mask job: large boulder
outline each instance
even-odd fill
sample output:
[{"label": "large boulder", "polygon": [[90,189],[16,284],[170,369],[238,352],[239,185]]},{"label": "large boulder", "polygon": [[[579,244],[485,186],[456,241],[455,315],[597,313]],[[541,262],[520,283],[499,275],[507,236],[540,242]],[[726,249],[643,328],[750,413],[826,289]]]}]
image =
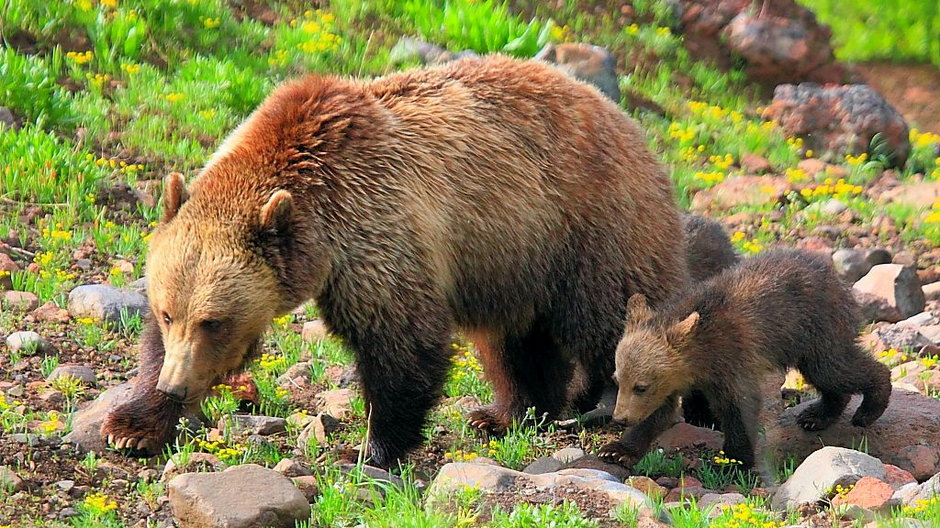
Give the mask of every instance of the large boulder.
[{"label": "large boulder", "polygon": [[924,310],[926,302],[916,271],[913,267],[896,264],[880,264],[872,267],[868,273],[854,284],[853,288],[857,291],[871,294],[886,300],[889,306],[896,309],[902,319],[917,315]]},{"label": "large boulder", "polygon": [[791,454],[800,461],[817,450],[820,445],[845,447],[850,448],[864,446],[867,453],[910,472],[920,481],[940,471],[940,400],[909,391],[895,388],[892,393],[888,407],[883,415],[866,429],[851,425],[850,420],[861,400],[860,396],[854,396],[842,417],[827,429],[822,431],[806,431],[797,424],[797,417],[807,406],[813,404],[815,400],[805,402],[783,412],[777,419],[766,424],[765,437],[767,450],[780,460]]},{"label": "large boulder", "polygon": [[298,521],[307,521],[310,516],[310,506],[305,496],[289,478],[275,471],[253,464],[232,467],[218,473],[186,473],[173,478],[168,485],[168,494],[174,516],[181,526],[189,528],[293,528]]},{"label": "large boulder", "polygon": [[788,135],[803,137],[805,148],[814,150],[818,156],[827,161],[841,161],[846,154],[860,154],[868,151],[876,134],[884,141],[885,152],[891,156],[891,161],[898,166],[903,166],[911,150],[908,125],[902,116],[879,94],[867,85],[848,85],[825,87],[811,83],[803,83],[798,85],[788,84],[776,86],[773,101],[764,111],[764,117],[778,122]]}]

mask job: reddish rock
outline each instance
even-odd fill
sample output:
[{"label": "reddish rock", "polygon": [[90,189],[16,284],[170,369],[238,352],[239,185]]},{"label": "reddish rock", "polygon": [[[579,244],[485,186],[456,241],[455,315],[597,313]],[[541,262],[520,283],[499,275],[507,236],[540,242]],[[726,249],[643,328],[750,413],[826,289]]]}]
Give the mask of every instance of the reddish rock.
[{"label": "reddish rock", "polygon": [[698,427],[682,422],[675,425],[657,438],[655,442],[655,446],[670,449],[698,446],[703,446],[710,449],[721,449],[723,442],[723,436],[720,432],[701,427]]},{"label": "reddish rock", "polygon": [[873,267],[863,278],[856,282],[853,288],[857,291],[872,294],[887,300],[888,305],[896,309],[903,319],[921,313],[925,306],[925,299],[914,268],[897,264],[880,264]]},{"label": "reddish rock", "polygon": [[746,205],[761,205],[775,201],[790,188],[790,184],[785,178],[773,176],[740,175],[727,178],[722,182],[708,189],[700,191],[693,197],[692,206],[693,211],[703,211],[711,209],[729,209]]},{"label": "reddish rock", "polygon": [[917,481],[911,473],[897,466],[890,464],[884,464],[886,474],[885,481],[895,489],[897,489],[908,483],[916,483]]},{"label": "reddish rock", "polygon": [[219,382],[230,387],[235,397],[243,401],[250,402],[258,406],[260,401],[257,387],[250,372],[246,371],[230,375]]},{"label": "reddish rock", "polygon": [[741,156],[740,163],[742,169],[747,172],[757,174],[772,172],[772,167],[769,161],[764,157],[750,153],[746,153]]},{"label": "reddish rock", "polygon": [[633,487],[641,491],[652,499],[657,500],[662,498],[670,491],[660,485],[650,478],[645,476],[632,476],[626,479],[625,484]]},{"label": "reddish rock", "polygon": [[329,331],[325,323],[319,319],[318,319],[304,323],[301,334],[304,341],[314,343],[325,340],[329,337]]},{"label": "reddish rock", "polygon": [[894,493],[894,488],[889,484],[874,477],[866,476],[858,480],[850,491],[843,496],[837,496],[832,499],[832,504],[834,507],[846,504],[854,505],[874,511],[884,508],[890,501]]},{"label": "reddish rock", "polygon": [[920,208],[926,207],[930,207],[936,200],[940,199],[940,181],[924,181],[916,183],[908,183],[894,187],[881,193],[876,196],[876,200],[880,203],[900,203],[909,205]]},{"label": "reddish rock", "polygon": [[69,321],[70,317],[68,311],[59,307],[54,302],[50,301],[30,312],[29,317],[38,322],[55,323],[64,323]]},{"label": "reddish rock", "polygon": [[682,487],[680,486],[669,491],[664,500],[664,503],[675,502],[682,502],[700,498],[707,494],[715,493],[715,490],[709,490],[701,486]]},{"label": "reddish rock", "polygon": [[[923,481],[940,472],[940,446],[936,445],[936,440],[940,435],[933,438],[931,442],[926,444],[910,445],[899,450],[895,456],[886,458],[902,468],[909,470],[912,475],[919,481]],[[937,421],[936,417],[940,415],[935,415],[933,420]]]},{"label": "reddish rock", "polygon": [[12,289],[12,280],[9,273],[20,271],[19,266],[14,262],[10,256],[5,253],[0,252],[0,290]]},{"label": "reddish rock", "polygon": [[873,294],[856,290],[853,290],[854,297],[859,306],[859,312],[864,322],[874,322],[878,321],[895,323],[903,319],[901,313],[894,307],[889,302],[886,298]]},{"label": "reddish rock", "polygon": [[805,172],[809,177],[814,178],[821,173],[825,173],[827,168],[829,167],[829,164],[822,160],[817,158],[810,158],[802,160],[798,163],[797,167]]},{"label": "reddish rock", "polygon": [[39,300],[37,296],[31,292],[15,291],[6,291],[3,295],[2,302],[3,306],[8,307],[17,311],[27,312],[36,309],[39,305]]},{"label": "reddish rock", "polygon": [[773,102],[764,111],[764,117],[778,122],[788,135],[803,137],[806,148],[814,150],[818,156],[827,161],[841,162],[845,154],[859,154],[867,152],[876,134],[884,140],[887,151],[892,157],[891,161],[898,166],[903,166],[910,152],[909,131],[904,119],[882,96],[866,85],[848,85],[832,87],[822,87],[815,84],[806,83],[798,85],[786,84],[775,87]]}]

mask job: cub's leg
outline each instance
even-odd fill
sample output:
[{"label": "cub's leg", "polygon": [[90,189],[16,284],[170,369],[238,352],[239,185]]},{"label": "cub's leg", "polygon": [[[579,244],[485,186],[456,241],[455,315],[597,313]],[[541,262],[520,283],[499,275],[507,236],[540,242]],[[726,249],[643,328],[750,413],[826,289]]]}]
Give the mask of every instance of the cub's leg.
[{"label": "cub's leg", "polygon": [[108,413],[102,425],[101,434],[108,440],[108,444],[118,449],[128,450],[133,454],[148,456],[156,454],[175,436],[177,423],[185,410],[183,404],[168,397],[156,389],[165,354],[162,338],[157,322],[152,316],[148,316],[139,344],[140,363],[138,380],[134,386],[129,400]]},{"label": "cub's leg", "polygon": [[670,396],[663,405],[644,420],[627,431],[619,441],[611,442],[602,447],[597,456],[610,462],[617,463],[627,466],[632,466],[647,453],[653,441],[676,422],[676,413],[678,401],[678,396]]},{"label": "cub's leg", "polygon": [[684,419],[687,424],[701,427],[716,428],[720,429],[719,420],[713,413],[709,405],[707,398],[703,392],[699,390],[691,390],[688,395],[682,397],[681,406]]},{"label": "cub's leg", "polygon": [[484,371],[494,387],[494,403],[470,413],[469,422],[472,426],[498,434],[504,432],[515,421],[521,421],[529,407],[534,407],[537,417],[544,415],[553,420],[565,407],[568,387],[571,375],[571,362],[565,359],[552,337],[537,324],[529,332],[520,337],[506,337],[500,348],[484,347],[481,351]]},{"label": "cub's leg", "polygon": [[724,437],[723,451],[727,457],[740,461],[742,469],[751,469],[755,463],[755,448],[759,421],[760,401],[760,392],[755,388],[747,388],[739,386],[723,388],[710,396],[709,402],[715,414],[719,418]]},{"label": "cub's leg", "polygon": [[882,415],[888,404],[891,392],[890,372],[886,366],[878,362],[869,354],[854,344],[842,351],[823,351],[812,361],[806,361],[798,367],[808,381],[822,393],[822,399],[802,412],[798,418],[800,425],[809,430],[824,429],[833,423],[843,412],[851,394],[862,394],[864,399],[852,418],[852,425],[864,427],[869,425]]}]

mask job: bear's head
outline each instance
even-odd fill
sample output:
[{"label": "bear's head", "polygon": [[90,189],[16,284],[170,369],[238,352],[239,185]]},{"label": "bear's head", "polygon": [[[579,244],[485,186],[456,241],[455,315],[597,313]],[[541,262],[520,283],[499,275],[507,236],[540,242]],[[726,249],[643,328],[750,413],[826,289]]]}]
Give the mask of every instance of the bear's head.
[{"label": "bear's head", "polygon": [[290,192],[282,190],[272,191],[265,202],[227,205],[210,189],[194,189],[193,196],[189,196],[181,175],[174,173],[165,180],[163,201],[165,209],[162,224],[155,230],[150,244],[146,270],[152,314],[160,328],[165,350],[165,356],[157,388],[173,398],[188,403],[197,401],[204,396],[212,384],[223,375],[240,368],[255,351],[260,338],[274,317],[291,309],[285,302],[277,271],[270,258],[259,245],[290,228],[294,211]]},{"label": "bear's head", "polygon": [[692,366],[688,364],[682,351],[698,322],[699,314],[694,312],[681,321],[667,324],[656,322],[644,296],[636,293],[628,300],[628,319],[625,333],[616,350],[614,380],[618,385],[618,394],[613,415],[614,420],[629,425],[639,423],[664,404],[669,397],[687,390],[692,379]]}]

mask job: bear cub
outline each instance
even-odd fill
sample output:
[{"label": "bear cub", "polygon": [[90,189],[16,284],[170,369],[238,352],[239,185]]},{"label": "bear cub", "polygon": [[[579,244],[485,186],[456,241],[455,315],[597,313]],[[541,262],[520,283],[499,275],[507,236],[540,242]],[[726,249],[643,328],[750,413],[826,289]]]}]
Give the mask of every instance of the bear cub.
[{"label": "bear cub", "polygon": [[761,395],[756,380],[767,370],[795,368],[821,393],[821,398],[798,416],[798,423],[806,430],[824,430],[840,417],[852,394],[863,394],[863,400],[852,419],[853,426],[868,426],[885,412],[891,391],[889,370],[855,343],[860,322],[853,294],[840,282],[830,263],[809,252],[777,249],[748,259],[706,281],[697,283],[653,312],[639,293],[628,300],[628,319],[625,334],[617,349],[615,378],[619,389],[613,419],[633,426],[621,440],[602,447],[602,458],[630,464],[644,455],[655,438],[673,423],[678,399],[694,391],[705,396],[725,435],[723,451],[747,468],[753,467]]}]

